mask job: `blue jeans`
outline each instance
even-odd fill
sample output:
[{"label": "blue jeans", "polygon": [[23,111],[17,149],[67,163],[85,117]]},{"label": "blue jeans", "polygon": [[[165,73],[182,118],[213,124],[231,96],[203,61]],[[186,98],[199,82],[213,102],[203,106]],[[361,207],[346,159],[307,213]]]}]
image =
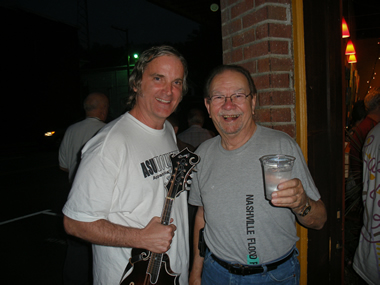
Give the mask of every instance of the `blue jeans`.
[{"label": "blue jeans", "polygon": [[[300,269],[299,263],[297,258],[298,254],[298,250],[296,248],[291,258],[273,270],[266,272],[254,274],[242,276],[229,273],[227,269],[218,264],[211,256],[211,252],[207,251],[205,256],[202,275],[202,285],[232,285],[255,284],[270,284],[293,285],[299,285]],[[265,264],[262,268],[266,269]],[[278,261],[276,259],[272,262]]]}]

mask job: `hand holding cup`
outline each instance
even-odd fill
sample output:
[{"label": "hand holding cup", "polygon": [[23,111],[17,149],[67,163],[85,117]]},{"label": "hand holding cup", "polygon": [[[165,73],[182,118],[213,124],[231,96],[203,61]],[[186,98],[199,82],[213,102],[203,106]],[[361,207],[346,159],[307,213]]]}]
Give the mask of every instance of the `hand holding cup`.
[{"label": "hand holding cup", "polygon": [[265,196],[267,200],[272,200],[272,192],[278,191],[277,187],[280,183],[292,179],[292,171],[295,159],[295,157],[284,155],[276,154],[278,155],[267,155],[260,158],[260,161],[262,166],[264,182],[265,190]]}]

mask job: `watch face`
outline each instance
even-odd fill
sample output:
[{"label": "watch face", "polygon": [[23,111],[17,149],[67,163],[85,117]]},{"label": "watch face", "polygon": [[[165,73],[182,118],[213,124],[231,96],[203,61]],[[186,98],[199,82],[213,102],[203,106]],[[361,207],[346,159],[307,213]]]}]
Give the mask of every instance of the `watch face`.
[{"label": "watch face", "polygon": [[308,206],[303,212],[301,215],[302,216],[306,216],[309,212],[311,208],[311,206]]}]

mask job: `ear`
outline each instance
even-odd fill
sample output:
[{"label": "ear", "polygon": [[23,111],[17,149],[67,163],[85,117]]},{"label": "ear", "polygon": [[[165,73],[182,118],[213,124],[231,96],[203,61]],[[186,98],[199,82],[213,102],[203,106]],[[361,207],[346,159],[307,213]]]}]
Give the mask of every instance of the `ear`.
[{"label": "ear", "polygon": [[206,97],[204,100],[205,106],[208,112],[209,116],[210,117],[211,117],[210,112],[210,102]]},{"label": "ear", "polygon": [[258,94],[254,94],[253,96],[252,94],[252,114],[254,114],[255,110],[257,95]]}]

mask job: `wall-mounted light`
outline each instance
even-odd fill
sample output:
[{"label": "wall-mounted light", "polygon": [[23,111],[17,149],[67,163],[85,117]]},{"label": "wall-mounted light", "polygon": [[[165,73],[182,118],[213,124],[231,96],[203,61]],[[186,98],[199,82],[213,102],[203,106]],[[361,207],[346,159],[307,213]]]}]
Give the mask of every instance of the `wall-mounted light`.
[{"label": "wall-mounted light", "polygon": [[351,40],[349,40],[346,47],[345,55],[349,55],[357,53],[355,51],[355,50],[354,46]]},{"label": "wall-mounted light", "polygon": [[351,36],[350,35],[348,27],[346,22],[344,18],[342,18],[342,38],[346,38]]},{"label": "wall-mounted light", "polygon": [[348,63],[356,63],[357,62],[356,55],[355,54],[351,54],[350,56],[349,54]]}]

